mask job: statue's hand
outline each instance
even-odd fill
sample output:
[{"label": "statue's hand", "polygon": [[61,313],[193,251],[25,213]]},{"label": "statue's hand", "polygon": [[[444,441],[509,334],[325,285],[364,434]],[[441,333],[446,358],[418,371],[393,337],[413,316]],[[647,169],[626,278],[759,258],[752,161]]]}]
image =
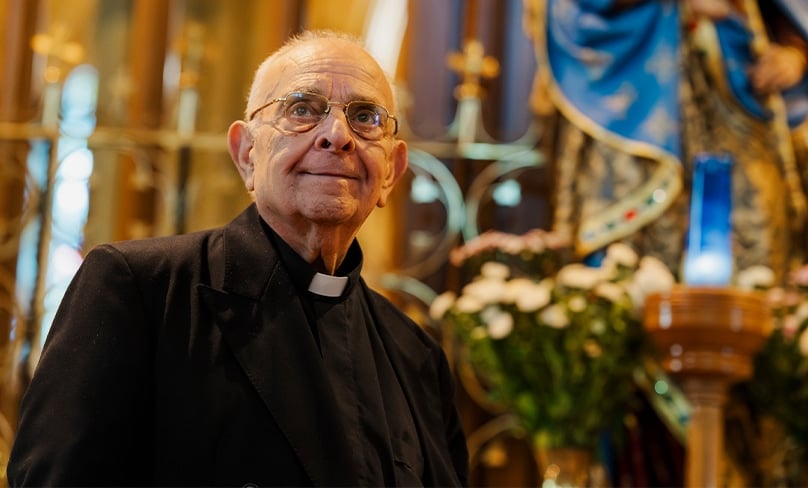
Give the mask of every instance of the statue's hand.
[{"label": "statue's hand", "polygon": [[772,43],[763,51],[749,71],[749,79],[752,86],[758,93],[765,94],[779,92],[795,85],[802,79],[806,71],[806,58],[803,52],[795,48]]},{"label": "statue's hand", "polygon": [[730,14],[732,10],[732,6],[730,0],[685,0],[689,9],[694,17],[703,16],[713,20],[723,19]]}]

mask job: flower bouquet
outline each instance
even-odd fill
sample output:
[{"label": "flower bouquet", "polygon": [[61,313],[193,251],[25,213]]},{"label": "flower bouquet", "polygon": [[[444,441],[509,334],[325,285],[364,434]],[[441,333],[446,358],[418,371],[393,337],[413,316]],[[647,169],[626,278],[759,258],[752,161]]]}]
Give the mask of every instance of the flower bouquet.
[{"label": "flower bouquet", "polygon": [[[475,242],[458,254],[465,259],[476,257],[480,272],[460,293],[446,292],[437,297],[430,309],[430,315],[453,329],[463,355],[479,378],[488,399],[503,406],[517,418],[537,448],[574,447],[595,450],[604,432],[621,426],[628,402],[633,396],[633,374],[642,363],[643,337],[640,310],[646,294],[673,286],[674,277],[661,261],[650,257],[640,259],[629,247],[619,244],[610,245],[600,267],[590,267],[580,263],[561,263],[563,240],[551,234],[533,234],[529,238],[540,241],[530,249],[508,240],[508,247],[485,245]],[[542,264],[526,267],[525,262]]]}]

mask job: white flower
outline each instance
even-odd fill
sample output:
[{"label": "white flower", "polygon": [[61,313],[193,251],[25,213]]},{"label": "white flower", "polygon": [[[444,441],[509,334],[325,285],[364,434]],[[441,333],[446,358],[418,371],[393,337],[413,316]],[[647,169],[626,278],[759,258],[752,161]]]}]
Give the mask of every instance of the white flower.
[{"label": "white flower", "polygon": [[608,282],[604,282],[597,285],[594,291],[596,295],[605,299],[613,303],[617,303],[626,293],[625,289],[621,286],[615,283]]},{"label": "white flower", "polygon": [[635,313],[641,312],[644,306],[646,297],[651,294],[656,293],[663,293],[671,290],[676,283],[675,278],[667,266],[658,258],[651,256],[645,256],[640,259],[638,268],[633,275],[631,282],[624,284],[626,290],[631,298]]},{"label": "white flower", "polygon": [[527,313],[535,311],[548,305],[551,300],[552,284],[552,280],[543,280],[541,283],[535,284],[528,294],[519,296],[515,303],[519,311]]},{"label": "white flower", "polygon": [[509,313],[505,312],[497,307],[487,307],[480,316],[485,321],[488,334],[492,339],[501,339],[508,336],[513,329],[514,322],[513,318]]},{"label": "white flower", "polygon": [[485,323],[487,323],[498,316],[503,311],[497,306],[487,306],[481,311],[480,316],[481,320]]},{"label": "white flower", "polygon": [[578,263],[574,263],[565,266],[558,272],[557,279],[561,285],[571,288],[575,288],[583,290],[587,290],[592,289],[595,285],[603,280],[602,271],[598,268],[591,267]]},{"label": "white flower", "polygon": [[799,347],[800,353],[804,356],[808,357],[808,328],[800,334],[799,343]]},{"label": "white flower", "polygon": [[484,263],[481,267],[480,273],[482,277],[490,279],[504,280],[509,276],[510,272],[508,266],[502,263],[497,262],[493,261],[489,261]]},{"label": "white flower", "polygon": [[605,282],[611,281],[615,281],[619,278],[620,274],[618,267],[615,263],[607,261],[603,261],[599,269],[601,280]]},{"label": "white flower", "polygon": [[548,326],[559,329],[567,327],[570,323],[564,307],[559,304],[552,304],[543,310],[540,314],[541,320]]},{"label": "white flower", "polygon": [[475,280],[469,283],[463,288],[462,292],[464,296],[470,296],[475,298],[483,304],[488,304],[500,302],[502,298],[505,287],[505,282],[497,278],[487,278],[483,277]]},{"label": "white flower", "polygon": [[638,268],[634,275],[633,282],[636,287],[635,291],[642,296],[636,296],[632,292],[632,298],[639,300],[635,305],[641,305],[644,301],[645,297],[653,293],[669,291],[675,284],[675,278],[666,265],[660,259],[650,256],[646,256],[641,259]]},{"label": "white flower", "polygon": [[476,313],[482,310],[485,304],[480,300],[476,297],[471,295],[461,295],[456,301],[454,306],[456,310],[460,313],[471,314]]},{"label": "white flower", "polygon": [[773,270],[767,266],[759,265],[755,265],[738,272],[736,278],[736,283],[739,288],[748,290],[759,289],[769,289],[774,286],[775,280],[775,276]]},{"label": "white flower", "polygon": [[434,299],[431,304],[429,310],[429,316],[434,320],[440,320],[454,304],[456,299],[456,294],[451,291],[445,291]]},{"label": "white flower", "polygon": [[523,278],[515,278],[506,282],[504,290],[501,299],[503,303],[515,303],[520,296],[531,293],[536,284],[534,281],[528,278]]},{"label": "white flower", "polygon": [[631,247],[626,244],[617,242],[612,244],[607,248],[604,260],[618,265],[630,268],[636,267],[639,258],[636,252]]}]

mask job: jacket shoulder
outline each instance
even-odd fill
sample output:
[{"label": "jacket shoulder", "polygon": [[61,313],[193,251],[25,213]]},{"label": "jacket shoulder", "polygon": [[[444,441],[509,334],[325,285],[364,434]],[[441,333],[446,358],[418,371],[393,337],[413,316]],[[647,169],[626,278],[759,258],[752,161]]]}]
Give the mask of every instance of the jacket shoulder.
[{"label": "jacket shoulder", "polygon": [[97,245],[88,252],[85,260],[90,260],[98,254],[117,255],[124,259],[132,269],[151,269],[180,268],[186,266],[198,266],[201,260],[209,256],[212,249],[221,240],[222,228],[218,228],[186,234],[111,242]]}]

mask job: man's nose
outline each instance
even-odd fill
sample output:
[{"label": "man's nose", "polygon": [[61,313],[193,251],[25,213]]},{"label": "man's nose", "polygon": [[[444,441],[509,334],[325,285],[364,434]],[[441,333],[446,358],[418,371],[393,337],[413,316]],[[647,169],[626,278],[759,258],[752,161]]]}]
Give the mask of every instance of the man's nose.
[{"label": "man's nose", "polygon": [[320,130],[317,135],[316,146],[322,149],[345,151],[351,151],[355,149],[355,134],[349,123],[343,110],[333,108],[327,115],[321,124]]}]

